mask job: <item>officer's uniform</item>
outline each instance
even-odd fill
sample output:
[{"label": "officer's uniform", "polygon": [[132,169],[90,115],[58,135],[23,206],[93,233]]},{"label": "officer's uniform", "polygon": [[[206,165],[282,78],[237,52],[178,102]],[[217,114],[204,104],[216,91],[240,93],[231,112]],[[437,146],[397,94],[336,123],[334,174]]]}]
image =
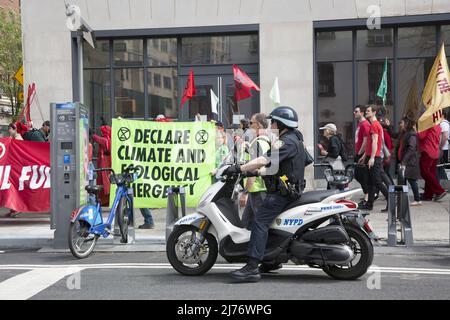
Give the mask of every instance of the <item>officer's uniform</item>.
[{"label": "officer's uniform", "polygon": [[[290,130],[279,137],[267,154],[263,156],[270,160],[269,170],[274,170],[274,174],[269,176],[265,176],[264,180],[267,190],[267,195],[263,203],[257,212],[252,226],[251,237],[248,248],[247,256],[261,261],[263,260],[268,236],[268,228],[273,221],[284,209],[290,202],[298,199],[301,195],[304,178],[304,173],[305,153],[300,132],[296,130]],[[280,178],[284,176],[288,177],[288,182],[295,188],[295,193],[286,194],[286,189],[284,189]]]}]

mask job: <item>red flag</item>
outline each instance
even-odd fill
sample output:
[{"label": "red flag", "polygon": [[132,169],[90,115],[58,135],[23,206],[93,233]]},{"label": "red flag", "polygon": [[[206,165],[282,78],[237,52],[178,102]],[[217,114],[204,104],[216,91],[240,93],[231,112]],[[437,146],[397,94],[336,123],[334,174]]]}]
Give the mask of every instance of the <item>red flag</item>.
[{"label": "red flag", "polygon": [[194,75],[192,69],[189,74],[187,82],[185,87],[183,96],[182,98],[180,107],[182,108],[182,107],[186,100],[188,100],[192,98],[196,93],[194,79]]},{"label": "red flag", "polygon": [[19,115],[18,120],[18,122],[21,122],[31,126],[31,122],[30,109],[32,103],[33,103],[36,92],[35,87],[35,83],[34,83],[30,86],[28,86],[27,96],[27,100],[25,105],[24,108]]},{"label": "red flag", "polygon": [[242,100],[252,96],[251,92],[251,88],[255,90],[260,91],[260,89],[249,77],[249,76],[236,65],[234,63],[233,68],[233,70],[235,86],[235,95],[236,101]]}]

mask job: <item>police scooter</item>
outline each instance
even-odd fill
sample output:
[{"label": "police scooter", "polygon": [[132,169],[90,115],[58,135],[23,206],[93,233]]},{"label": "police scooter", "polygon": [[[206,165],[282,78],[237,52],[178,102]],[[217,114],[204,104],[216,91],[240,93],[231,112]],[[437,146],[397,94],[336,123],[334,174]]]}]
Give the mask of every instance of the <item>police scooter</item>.
[{"label": "police scooter", "polygon": [[[291,203],[273,222],[269,229],[267,245],[263,265],[269,268],[290,261],[295,263],[321,269],[332,278],[344,280],[354,280],[365,274],[373,260],[373,248],[370,236],[371,231],[368,223],[357,208],[357,204],[349,199],[362,189],[347,190],[334,189],[322,191],[312,191],[303,193],[300,199]],[[229,263],[246,262],[246,252],[251,233],[243,225],[239,216],[237,200],[241,180],[255,174],[242,174],[235,176],[221,177],[228,164],[218,170],[216,178],[221,180],[212,185],[203,195],[195,212],[182,218],[176,222],[166,244],[166,253],[169,261],[175,270],[184,275],[193,276],[204,274],[213,267],[219,253]]]}]

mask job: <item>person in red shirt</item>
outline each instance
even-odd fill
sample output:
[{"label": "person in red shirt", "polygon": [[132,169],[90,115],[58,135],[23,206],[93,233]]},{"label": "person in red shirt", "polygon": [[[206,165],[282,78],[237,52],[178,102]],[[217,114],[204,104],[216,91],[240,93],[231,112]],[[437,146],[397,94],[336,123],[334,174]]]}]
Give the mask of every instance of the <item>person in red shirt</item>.
[{"label": "person in red shirt", "polygon": [[[359,162],[361,158],[364,158],[365,149],[367,144],[367,138],[370,132],[371,123],[365,118],[364,113],[365,115],[366,106],[362,105],[357,105],[354,109],[354,119],[358,122],[357,127],[355,134],[355,163]],[[368,199],[368,183],[369,175],[367,167],[355,166],[355,179],[360,183],[364,193],[364,200],[359,204],[361,205],[365,203]]]},{"label": "person in red shirt", "polygon": [[[92,137],[93,141],[98,144],[98,149],[97,168],[111,168],[111,127],[107,125],[104,125],[99,128],[103,136],[100,136],[93,134]],[[101,172],[97,177],[97,185],[103,185],[104,189],[100,194],[100,199],[102,206],[109,206],[110,181],[109,180],[109,172]]]},{"label": "person in red shirt", "polygon": [[422,178],[425,180],[425,190],[420,200],[426,201],[430,201],[434,198],[435,202],[441,199],[446,195],[446,192],[439,183],[437,176],[437,164],[439,160],[439,149],[441,129],[439,125],[433,127],[418,133],[419,140],[420,162],[420,169]]},{"label": "person in red shirt", "polygon": [[[370,133],[367,137],[367,143],[365,149],[365,158],[360,159],[360,163],[364,163],[367,164],[369,170],[368,197],[368,201],[360,206],[361,209],[372,210],[375,197],[376,188],[383,194],[386,199],[388,199],[388,191],[382,180],[382,169],[383,171],[381,154],[382,142],[382,134],[383,130],[381,125],[378,121],[376,116],[378,111],[376,106],[370,105],[366,107],[365,115],[366,119],[371,123]],[[381,211],[387,211],[387,209]]]}]

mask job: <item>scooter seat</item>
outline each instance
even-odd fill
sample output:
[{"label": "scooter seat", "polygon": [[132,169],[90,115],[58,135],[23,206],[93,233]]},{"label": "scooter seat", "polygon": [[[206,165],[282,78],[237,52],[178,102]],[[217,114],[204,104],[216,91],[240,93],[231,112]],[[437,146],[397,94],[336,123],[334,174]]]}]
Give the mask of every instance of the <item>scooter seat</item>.
[{"label": "scooter seat", "polygon": [[329,190],[311,191],[303,193],[301,197],[296,201],[289,204],[284,210],[286,210],[299,206],[307,204],[320,202],[330,196],[340,193],[340,190],[334,189],[333,190]]}]

